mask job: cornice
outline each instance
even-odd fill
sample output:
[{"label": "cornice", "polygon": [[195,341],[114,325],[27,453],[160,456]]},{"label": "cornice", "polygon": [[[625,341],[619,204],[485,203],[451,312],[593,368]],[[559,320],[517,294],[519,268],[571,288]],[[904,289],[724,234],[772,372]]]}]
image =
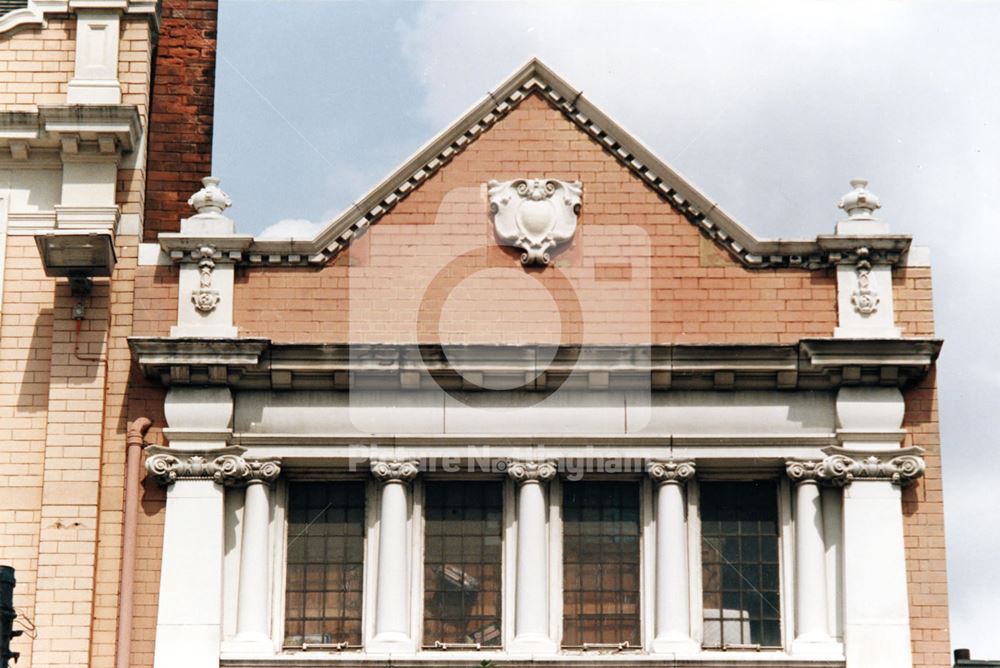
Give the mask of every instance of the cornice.
[{"label": "cornice", "polygon": [[[730,252],[739,262],[750,268],[793,267],[814,270],[845,262],[856,262],[858,248],[867,248],[869,262],[894,265],[901,262],[910,248],[911,237],[903,235],[844,236],[822,235],[813,240],[759,240],[712,201],[539,60],[532,59],[430,142],[332,222],[312,240],[254,240],[239,262],[252,266],[317,266],[328,262],[411,193],[534,93],[538,94],[584,132],[707,236]],[[173,251],[175,240],[170,240],[164,250]]]},{"label": "cornice", "polygon": [[[510,388],[512,379],[520,379],[522,390],[549,391],[560,389],[738,390],[743,389],[826,390],[847,385],[903,387],[923,377],[938,356],[942,343],[939,339],[803,339],[797,344],[695,345],[691,344],[565,346],[451,346],[372,344],[276,344],[264,338],[203,338],[129,337],[132,355],[145,375],[166,385],[208,384],[226,385],[239,389],[444,389],[450,391],[477,391],[501,381]],[[552,359],[540,370],[538,359]]]},{"label": "cornice", "polygon": [[62,149],[64,159],[88,160],[130,152],[137,146],[141,132],[141,122],[137,106],[132,105],[58,105],[39,107],[37,112],[0,112],[0,146],[5,146],[20,155],[29,155],[33,149]]}]

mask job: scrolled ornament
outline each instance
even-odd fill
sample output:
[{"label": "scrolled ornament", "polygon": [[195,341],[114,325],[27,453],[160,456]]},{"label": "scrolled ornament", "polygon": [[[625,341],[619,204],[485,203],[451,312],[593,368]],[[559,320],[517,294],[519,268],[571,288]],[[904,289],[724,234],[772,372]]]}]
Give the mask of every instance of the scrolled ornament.
[{"label": "scrolled ornament", "polygon": [[686,460],[664,460],[662,461],[651,461],[647,463],[647,473],[653,481],[658,484],[677,483],[684,483],[689,479],[694,477],[696,470],[694,462]]},{"label": "scrolled ornament", "polygon": [[145,463],[147,471],[162,487],[173,483],[176,481],[180,467],[180,461],[178,458],[168,454],[159,453],[149,456]]},{"label": "scrolled ornament", "polygon": [[384,483],[389,483],[396,482],[407,483],[413,479],[419,472],[419,460],[378,460],[371,462],[370,469],[373,476],[380,481]]},{"label": "scrolled ornament", "polygon": [[508,476],[518,484],[523,484],[529,482],[545,482],[550,480],[555,477],[557,470],[557,466],[555,461],[547,460],[542,461],[510,461],[507,466],[507,470]]},{"label": "scrolled ornament", "polygon": [[247,474],[248,482],[262,482],[268,484],[273,483],[280,474],[281,469],[279,461],[275,460],[247,460],[246,463],[248,470]]}]

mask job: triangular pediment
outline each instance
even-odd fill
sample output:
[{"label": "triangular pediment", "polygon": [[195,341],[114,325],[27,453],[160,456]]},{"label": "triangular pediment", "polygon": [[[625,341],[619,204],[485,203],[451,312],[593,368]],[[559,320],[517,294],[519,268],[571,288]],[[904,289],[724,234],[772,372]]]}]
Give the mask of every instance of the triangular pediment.
[{"label": "triangular pediment", "polygon": [[728,215],[719,205],[696,188],[538,59],[532,59],[441,133],[426,144],[391,174],[330,223],[313,240],[254,240],[244,256],[248,264],[323,265],[334,258],[371,225],[377,222],[532,95],[539,95],[655,192],[663,202],[683,215],[706,236],[749,268],[796,266],[813,269],[829,265],[854,252],[860,244],[883,253],[888,263],[895,263],[908,250],[910,238],[903,236],[885,236],[859,243],[859,239],[825,235],[812,240],[760,240]]}]

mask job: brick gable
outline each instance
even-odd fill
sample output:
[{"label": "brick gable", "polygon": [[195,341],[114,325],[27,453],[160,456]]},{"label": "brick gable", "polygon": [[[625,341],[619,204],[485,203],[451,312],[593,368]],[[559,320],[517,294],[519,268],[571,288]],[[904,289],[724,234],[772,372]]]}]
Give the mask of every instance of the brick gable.
[{"label": "brick gable", "polygon": [[[237,282],[235,321],[243,336],[266,336],[278,341],[436,342],[437,335],[427,318],[441,313],[441,336],[448,342],[521,343],[559,339],[566,343],[791,342],[803,337],[831,335],[836,322],[836,285],[832,272],[797,269],[749,270],[701,235],[697,228],[557,109],[536,94],[530,96],[392,210],[331,263],[317,270],[243,268]],[[522,268],[515,251],[499,246],[492,233],[484,187],[487,180],[542,177],[583,181],[584,192],[577,236],[549,269]]]}]

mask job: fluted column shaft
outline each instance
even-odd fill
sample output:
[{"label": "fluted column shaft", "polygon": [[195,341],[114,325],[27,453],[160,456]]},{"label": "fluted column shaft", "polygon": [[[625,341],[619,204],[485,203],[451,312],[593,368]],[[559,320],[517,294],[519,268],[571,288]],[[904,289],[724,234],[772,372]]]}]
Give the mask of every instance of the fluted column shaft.
[{"label": "fluted column shaft", "polygon": [[410,593],[409,588],[410,548],[407,528],[408,512],[408,496],[410,483],[418,473],[417,461],[381,461],[371,463],[371,470],[374,477],[382,483],[380,507],[375,620],[375,643],[384,647],[410,643]]},{"label": "fluted column shaft", "polygon": [[685,515],[685,483],[695,475],[695,467],[692,461],[649,462],[647,472],[656,485],[656,517],[655,604],[653,653],[692,653],[697,651],[697,646],[690,635],[690,610],[687,530]]},{"label": "fluted column shaft", "polygon": [[517,528],[515,598],[515,651],[543,651],[555,649],[549,634],[548,541],[546,515],[546,483],[555,476],[557,466],[552,462],[511,462],[508,467],[508,474],[517,484]]}]

